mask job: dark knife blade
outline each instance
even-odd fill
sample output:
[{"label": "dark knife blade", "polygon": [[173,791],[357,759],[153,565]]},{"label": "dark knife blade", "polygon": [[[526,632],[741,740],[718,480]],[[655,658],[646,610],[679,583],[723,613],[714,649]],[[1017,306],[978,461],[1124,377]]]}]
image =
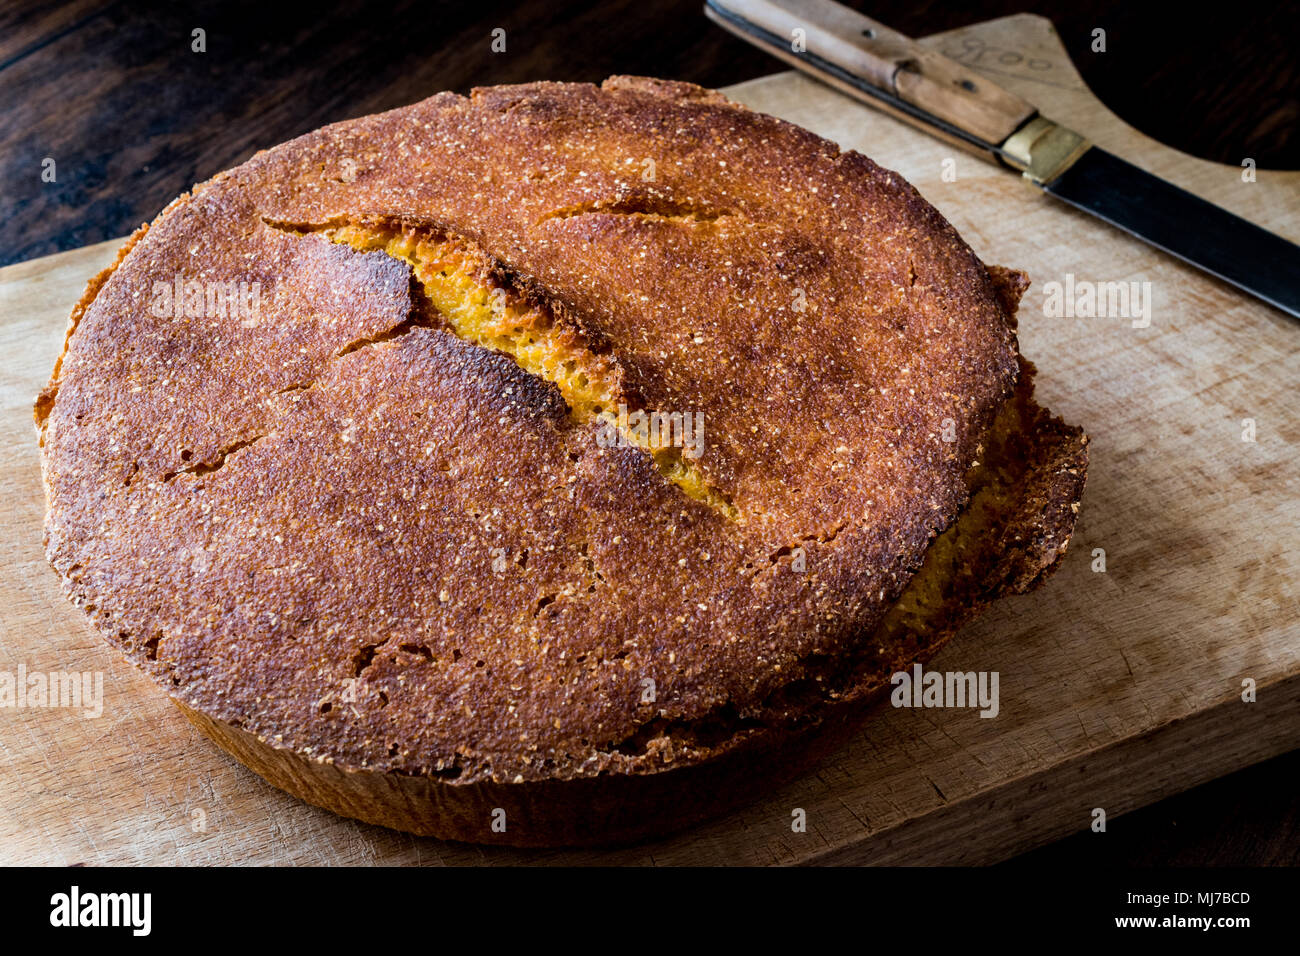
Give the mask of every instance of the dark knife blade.
[{"label": "dark knife blade", "polygon": [[1047,193],[1179,258],[1300,319],[1300,247],[1095,146],[1088,149],[1064,173],[1042,187]]}]

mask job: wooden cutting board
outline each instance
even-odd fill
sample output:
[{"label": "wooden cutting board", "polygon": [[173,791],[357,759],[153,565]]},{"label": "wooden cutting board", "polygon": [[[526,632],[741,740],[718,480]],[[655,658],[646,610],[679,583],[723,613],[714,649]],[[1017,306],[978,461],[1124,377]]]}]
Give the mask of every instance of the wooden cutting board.
[{"label": "wooden cutting board", "polygon": [[[1097,807],[1109,818],[1300,745],[1300,453],[1300,324],[1105,226],[1066,209],[1002,172],[791,72],[732,87],[734,99],[813,129],[900,172],[946,215],[985,261],[1025,268],[1035,280],[1020,313],[1022,349],[1039,365],[1042,401],[1093,436],[1091,473],[1074,542],[1060,572],[1040,591],[1002,603],[956,638],[931,667],[1000,673],[1000,714],[986,720],[974,710],[877,708],[850,744],[811,775],[780,789],[753,786],[760,799],[740,812],[660,842],[608,851],[520,851],[442,843],[359,824],[303,804],[265,784],[201,738],[158,689],[102,643],[64,599],[40,547],[43,501],[30,407],[60,348],[67,314],[89,277],[113,258],[112,242],[0,269],[0,397],[3,581],[0,585],[0,670],[103,672],[104,705],[97,720],[68,709],[0,708],[0,862],[11,863],[772,863],[978,863],[994,861],[1091,826]],[[1262,173],[1247,183],[1240,168],[1200,161],[1159,145],[1126,126],[1088,93],[1047,20],[1026,14],[935,36],[924,42],[988,75],[1104,147],[1293,240],[1300,240],[1300,173]],[[1150,282],[1153,306],[1149,328],[1135,328],[1129,318],[1052,317],[1045,312],[1045,284],[1067,279],[1092,282]],[[791,832],[794,809],[806,811],[807,832]],[[1256,702],[1241,699],[1246,679],[1255,681]],[[1243,441],[1244,419],[1254,420],[1255,441]]]}]

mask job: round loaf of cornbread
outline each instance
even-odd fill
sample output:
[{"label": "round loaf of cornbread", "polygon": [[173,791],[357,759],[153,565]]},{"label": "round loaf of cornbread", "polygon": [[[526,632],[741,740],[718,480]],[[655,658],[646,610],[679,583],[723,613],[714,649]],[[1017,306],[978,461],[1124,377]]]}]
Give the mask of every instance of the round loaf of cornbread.
[{"label": "round loaf of cornbread", "polygon": [[481,89],[327,127],[259,155],[182,196],[132,237],[74,310],[64,353],[36,407],[48,501],[47,554],[75,602],[219,744],[277,786],[337,813],[426,835],[522,845],[591,844],[643,838],[720,811],[814,761],[897,671],[925,658],[991,599],[1036,585],[1065,551],[1085,476],[1086,438],[1033,404],[1030,365],[1018,356],[1013,317],[1026,278],[982,263],[945,220],[897,175],[806,131],[687,84],[618,76],[599,86],[545,83]]}]

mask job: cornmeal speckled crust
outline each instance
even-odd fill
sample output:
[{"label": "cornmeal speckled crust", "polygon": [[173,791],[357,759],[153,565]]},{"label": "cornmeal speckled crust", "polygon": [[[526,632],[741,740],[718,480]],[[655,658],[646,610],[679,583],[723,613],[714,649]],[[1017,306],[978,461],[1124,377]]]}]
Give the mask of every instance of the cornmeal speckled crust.
[{"label": "cornmeal speckled crust", "polygon": [[[902,178],[809,133],[689,85],[623,76],[596,86],[544,83],[476,90],[325,128],[259,155],[180,198],[137,235],[76,309],[65,352],[37,406],[48,498],[47,552],[75,601],[217,741],[281,787],[339,812],[421,833],[515,843],[570,843],[639,837],[718,809],[722,796],[664,805],[676,787],[752,793],[757,768],[815,752],[810,737],[868,699],[898,664],[924,657],[989,599],[1036,584],[1066,548],[1087,463],[1083,437],[1036,408],[1017,354],[1012,313],[1026,282],[1020,273],[987,268]],[[460,339],[425,302],[405,262],[328,241],[325,227],[398,225],[461,239],[489,264],[484,276],[532,302],[614,367],[619,395],[630,408],[704,413],[705,449],[695,466],[739,511],[735,521],[664,479],[644,451],[599,444],[595,424],[575,422],[557,388],[504,355]],[[154,286],[176,279],[261,284],[256,316],[156,317]],[[965,574],[940,569],[923,613],[898,597],[971,496],[981,511],[958,548]],[[497,806],[517,822],[501,835],[488,827]]]}]

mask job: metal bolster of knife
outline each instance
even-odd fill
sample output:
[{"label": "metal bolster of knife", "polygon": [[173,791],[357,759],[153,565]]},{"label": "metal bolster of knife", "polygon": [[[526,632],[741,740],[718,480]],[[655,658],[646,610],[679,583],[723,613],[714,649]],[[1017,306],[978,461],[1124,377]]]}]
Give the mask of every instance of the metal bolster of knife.
[{"label": "metal bolster of knife", "polygon": [[1093,145],[1079,134],[1042,116],[1035,116],[1002,143],[998,155],[1008,165],[1020,171],[1025,179],[1040,187],[1051,183],[1073,165]]}]

